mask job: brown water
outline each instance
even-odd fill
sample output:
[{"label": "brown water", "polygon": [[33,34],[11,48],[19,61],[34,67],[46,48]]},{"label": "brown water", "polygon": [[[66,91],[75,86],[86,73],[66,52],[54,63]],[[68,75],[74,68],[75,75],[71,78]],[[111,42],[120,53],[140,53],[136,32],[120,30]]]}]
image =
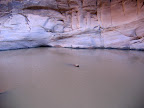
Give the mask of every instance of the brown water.
[{"label": "brown water", "polygon": [[[0,52],[0,108],[144,108],[144,58],[144,52],[136,51],[105,50],[84,50],[68,49],[46,48],[38,48],[36,49],[29,49],[9,51]],[[79,68],[75,67],[70,64],[78,64],[81,66]]]}]

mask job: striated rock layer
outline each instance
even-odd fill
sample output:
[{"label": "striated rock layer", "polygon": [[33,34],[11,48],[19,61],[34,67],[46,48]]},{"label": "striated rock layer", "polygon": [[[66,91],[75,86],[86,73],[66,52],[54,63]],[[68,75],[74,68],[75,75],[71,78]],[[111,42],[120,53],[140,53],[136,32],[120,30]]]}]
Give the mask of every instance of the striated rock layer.
[{"label": "striated rock layer", "polygon": [[75,48],[110,48],[129,49],[133,49],[144,50],[144,0],[0,0],[0,50],[16,49],[21,48],[26,48],[42,46],[68,47]]}]

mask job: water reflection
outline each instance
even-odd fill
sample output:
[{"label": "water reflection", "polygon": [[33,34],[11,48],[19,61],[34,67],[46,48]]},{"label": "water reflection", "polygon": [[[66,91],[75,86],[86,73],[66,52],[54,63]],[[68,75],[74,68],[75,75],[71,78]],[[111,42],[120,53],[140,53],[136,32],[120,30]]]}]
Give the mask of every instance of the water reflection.
[{"label": "water reflection", "polygon": [[[74,49],[38,48],[36,49],[26,49],[22,50],[8,51],[0,52],[0,108],[143,108],[144,88],[143,81],[144,83],[144,52],[131,51],[109,50],[76,50]],[[77,68],[68,64],[80,64],[80,68]]]}]

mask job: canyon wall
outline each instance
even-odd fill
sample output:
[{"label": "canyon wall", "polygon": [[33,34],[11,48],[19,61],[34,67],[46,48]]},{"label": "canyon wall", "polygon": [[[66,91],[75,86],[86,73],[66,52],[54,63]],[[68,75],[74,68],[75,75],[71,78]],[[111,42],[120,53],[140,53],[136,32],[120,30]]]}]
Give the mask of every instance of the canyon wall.
[{"label": "canyon wall", "polygon": [[144,0],[0,0],[0,50],[17,49],[22,48],[26,48],[44,46],[64,47],[75,48],[108,48],[129,49],[133,49],[144,50]]}]

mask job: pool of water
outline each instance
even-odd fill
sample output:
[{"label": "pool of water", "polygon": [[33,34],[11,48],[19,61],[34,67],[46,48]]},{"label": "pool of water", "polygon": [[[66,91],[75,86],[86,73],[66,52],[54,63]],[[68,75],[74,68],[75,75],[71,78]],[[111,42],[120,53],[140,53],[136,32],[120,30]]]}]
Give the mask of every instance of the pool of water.
[{"label": "pool of water", "polygon": [[[8,51],[4,51],[0,52],[0,108],[144,108],[144,52],[140,51],[132,51],[110,50],[102,50],[98,49],[94,50],[90,49],[82,49],[78,50],[74,49],[54,48],[35,48],[33,49],[28,49]],[[76,67],[72,64],[79,64],[81,67]]]}]

